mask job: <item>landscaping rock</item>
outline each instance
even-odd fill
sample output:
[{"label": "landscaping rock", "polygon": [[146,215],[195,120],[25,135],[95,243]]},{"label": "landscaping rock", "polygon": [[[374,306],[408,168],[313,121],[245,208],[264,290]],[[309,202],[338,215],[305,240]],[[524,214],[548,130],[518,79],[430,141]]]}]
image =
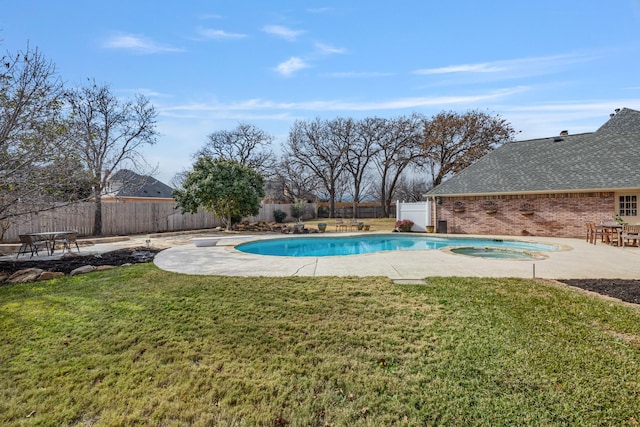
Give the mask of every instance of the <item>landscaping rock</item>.
[{"label": "landscaping rock", "polygon": [[45,271],[41,273],[37,279],[39,281],[49,280],[57,278],[65,276],[64,275],[64,273],[60,272],[55,272]]},{"label": "landscaping rock", "polygon": [[70,275],[73,276],[79,274],[83,274],[91,272],[96,270],[96,267],[92,265],[88,265],[77,268],[70,272]]},{"label": "landscaping rock", "polygon": [[28,268],[26,269],[20,270],[16,272],[9,277],[7,281],[11,283],[24,283],[33,282],[37,280],[39,276],[43,273],[44,270],[37,268]]},{"label": "landscaping rock", "polygon": [[235,224],[233,230],[236,231],[262,232],[277,231],[282,230],[283,224],[272,222],[267,222],[263,221],[255,222],[244,221],[237,224]]},{"label": "landscaping rock", "polygon": [[155,255],[156,254],[150,251],[136,251],[131,254],[131,255],[136,261],[137,262],[147,262],[152,261]]}]

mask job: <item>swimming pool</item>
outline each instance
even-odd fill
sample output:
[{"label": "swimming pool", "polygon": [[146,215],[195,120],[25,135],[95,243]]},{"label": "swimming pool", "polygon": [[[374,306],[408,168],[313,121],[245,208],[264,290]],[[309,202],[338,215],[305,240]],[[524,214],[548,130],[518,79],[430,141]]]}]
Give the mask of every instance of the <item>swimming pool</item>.
[{"label": "swimming pool", "polygon": [[448,247],[496,248],[529,251],[549,251],[558,250],[556,246],[546,244],[520,241],[485,238],[441,237],[425,236],[393,233],[395,234],[382,234],[330,237],[302,237],[259,240],[240,244],[235,247],[239,251],[252,254],[294,257],[315,257],[357,255],[386,251],[413,250],[430,250]]}]

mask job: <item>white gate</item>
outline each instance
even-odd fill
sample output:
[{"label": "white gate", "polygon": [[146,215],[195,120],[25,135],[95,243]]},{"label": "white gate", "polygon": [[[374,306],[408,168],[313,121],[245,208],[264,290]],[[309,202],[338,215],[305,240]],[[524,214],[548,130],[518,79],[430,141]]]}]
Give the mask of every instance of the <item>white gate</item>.
[{"label": "white gate", "polygon": [[411,231],[418,232],[426,232],[426,226],[433,226],[431,211],[431,206],[432,202],[430,201],[418,202],[410,202],[412,203],[398,201],[397,204],[396,217],[397,221],[410,220],[415,224],[412,227]]}]

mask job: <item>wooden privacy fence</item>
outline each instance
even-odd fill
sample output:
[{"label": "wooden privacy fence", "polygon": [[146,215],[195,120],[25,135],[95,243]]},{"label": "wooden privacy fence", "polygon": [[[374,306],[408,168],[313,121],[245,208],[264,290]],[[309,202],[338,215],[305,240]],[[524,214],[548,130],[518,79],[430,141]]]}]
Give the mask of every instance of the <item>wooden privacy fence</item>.
[{"label": "wooden privacy fence", "polygon": [[[175,209],[175,204],[163,202],[131,202],[127,203],[102,203],[102,236],[111,236],[215,228],[223,223],[212,213],[200,208],[196,214],[182,214],[180,209]],[[34,214],[22,215],[5,233],[3,242],[19,242],[19,235],[32,232],[39,232],[63,230],[77,230],[80,236],[88,236],[92,234],[94,221],[95,203],[80,203]],[[277,209],[286,212],[290,219],[290,204],[263,204],[260,209],[260,213],[256,216],[245,219],[252,222],[263,221],[270,222],[274,221],[273,212]]]},{"label": "wooden privacy fence", "polygon": [[[286,213],[285,222],[290,222],[296,220],[291,213],[291,203],[272,203],[270,204],[262,204],[258,216],[244,218],[245,221],[256,222],[260,221],[273,222],[274,220],[274,213],[277,209]],[[316,218],[316,203],[307,203],[304,208],[304,212],[302,217],[302,221]]]},{"label": "wooden privacy fence", "polygon": [[[354,211],[353,203],[338,202],[335,206],[335,216],[338,218],[381,218],[385,217],[382,207],[378,204],[362,203],[357,206]],[[320,218],[330,218],[328,203],[324,202],[319,204],[318,203],[317,216]],[[396,217],[396,206],[392,204],[389,211],[389,217]]]}]

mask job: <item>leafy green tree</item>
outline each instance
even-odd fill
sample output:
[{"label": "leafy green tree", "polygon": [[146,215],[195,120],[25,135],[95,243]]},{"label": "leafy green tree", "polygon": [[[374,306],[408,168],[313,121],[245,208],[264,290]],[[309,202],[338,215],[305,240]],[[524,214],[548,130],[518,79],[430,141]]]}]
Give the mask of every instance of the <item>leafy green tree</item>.
[{"label": "leafy green tree", "polygon": [[253,169],[234,160],[224,159],[215,159],[205,156],[197,159],[192,171],[188,172],[184,179],[182,188],[174,191],[173,196],[183,213],[195,213],[200,206],[212,212],[223,221],[225,227],[230,228],[233,224],[233,218],[258,215],[260,206],[260,201],[264,196],[264,178]]}]

